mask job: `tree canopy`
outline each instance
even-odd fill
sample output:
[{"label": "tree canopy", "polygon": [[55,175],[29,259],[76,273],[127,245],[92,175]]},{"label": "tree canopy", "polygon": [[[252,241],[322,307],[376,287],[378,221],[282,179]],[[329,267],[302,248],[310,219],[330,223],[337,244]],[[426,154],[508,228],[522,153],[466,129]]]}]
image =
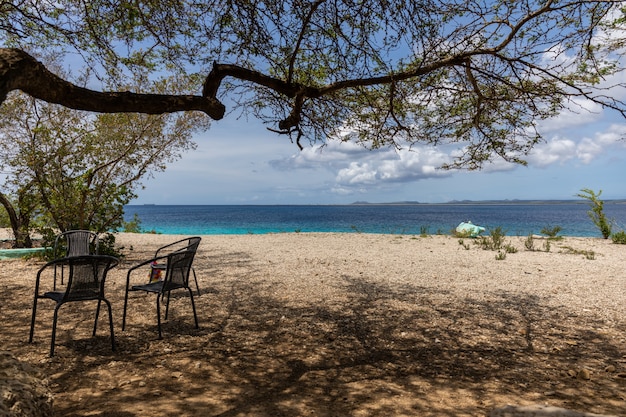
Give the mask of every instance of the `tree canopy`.
[{"label": "tree canopy", "polygon": [[[323,141],[330,137],[357,141],[368,147],[458,143],[460,151],[453,166],[476,168],[495,158],[522,163],[524,156],[541,138],[535,127],[538,120],[549,118],[566,108],[575,108],[579,97],[626,115],[626,103],[611,94],[608,78],[623,70],[617,59],[622,47],[623,3],[616,1],[532,0],[289,0],[280,2],[260,0],[167,0],[138,2],[129,0],[61,0],[53,2],[4,1],[0,6],[0,40],[5,48],[0,51],[0,101],[12,90],[19,89],[38,98],[73,108],[102,112],[162,113],[193,110],[202,112],[217,121],[229,110],[237,109],[265,121],[269,129],[288,135],[302,147],[302,140]],[[70,83],[49,71],[34,58],[43,50],[64,53],[71,66],[88,66],[96,76],[87,88]],[[187,90],[152,94],[125,90],[127,78],[142,72],[156,78],[163,76],[189,77],[197,82]]]},{"label": "tree canopy", "polygon": [[[153,172],[164,170],[167,164],[178,159],[182,153],[196,147],[191,138],[195,131],[206,127],[207,118],[200,113],[187,112],[174,114],[152,115],[137,113],[88,113],[41,101],[18,92],[9,94],[0,110],[0,170],[3,174],[0,193],[0,204],[6,209],[15,237],[15,247],[31,247],[30,230],[35,222],[37,231],[56,230],[87,229],[102,232],[117,230],[124,224],[123,207],[132,200],[143,179],[150,177]],[[147,91],[161,91],[180,81],[165,80],[150,85],[142,78],[133,85],[140,85]],[[57,68],[57,64],[52,58],[47,64],[71,80],[71,75]],[[82,83],[80,78],[74,82]]]}]

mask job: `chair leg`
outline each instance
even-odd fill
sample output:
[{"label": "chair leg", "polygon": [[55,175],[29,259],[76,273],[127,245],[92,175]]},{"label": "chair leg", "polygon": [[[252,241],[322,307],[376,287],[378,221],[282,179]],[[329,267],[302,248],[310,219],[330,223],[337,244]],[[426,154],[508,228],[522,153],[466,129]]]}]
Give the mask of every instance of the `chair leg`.
[{"label": "chair leg", "polygon": [[96,313],[95,318],[93,331],[92,336],[96,337],[96,332],[98,319],[101,305],[101,300],[99,299],[98,301]]},{"label": "chair leg", "polygon": [[167,296],[166,308],[165,317],[164,317],[166,321],[168,319],[169,307],[170,301],[170,297],[171,291],[168,291]]},{"label": "chair leg", "polygon": [[124,306],[123,311],[122,330],[123,331],[125,330],[125,326],[127,310],[128,294],[128,288],[127,288],[125,293]]},{"label": "chair leg", "polygon": [[53,324],[51,340],[50,357],[54,357],[54,352],[56,335],[56,331],[58,315],[58,311],[60,307],[63,304],[57,304],[55,307],[53,318]]},{"label": "chair leg", "polygon": [[[112,351],[116,350],[115,342],[114,329],[113,323],[112,308],[110,303],[107,299],[103,299],[107,305],[108,309],[109,320],[110,330],[110,334],[112,347]],[[100,306],[100,302],[99,300],[99,304]],[[95,331],[94,329],[94,333],[95,335]]]},{"label": "chair leg", "polygon": [[162,339],[161,323],[160,308],[160,294],[157,294],[157,298],[156,307],[157,314],[158,334],[158,339]]},{"label": "chair leg", "polygon": [[190,289],[192,288],[188,288],[190,296],[192,307],[194,318],[195,324],[195,328],[198,329],[199,327],[198,320],[196,312],[195,304],[193,295],[193,291]]},{"label": "chair leg", "polygon": [[35,295],[32,311],[31,325],[30,330],[29,343],[32,343],[34,334],[34,328],[35,324],[36,312],[38,297],[36,296]]},{"label": "chair leg", "polygon": [[194,268],[190,269],[192,270],[196,287],[198,297],[199,295],[200,297],[200,291],[196,274]]}]

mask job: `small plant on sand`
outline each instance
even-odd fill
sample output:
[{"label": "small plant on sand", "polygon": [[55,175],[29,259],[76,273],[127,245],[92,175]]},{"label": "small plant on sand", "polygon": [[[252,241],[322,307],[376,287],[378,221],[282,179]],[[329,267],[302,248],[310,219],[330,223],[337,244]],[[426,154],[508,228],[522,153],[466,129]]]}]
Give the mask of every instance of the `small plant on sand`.
[{"label": "small plant on sand", "polygon": [[569,246],[566,246],[562,247],[562,253],[579,255],[583,255],[586,259],[590,260],[594,260],[595,258],[595,252],[590,250],[581,250],[573,248]]},{"label": "small plant on sand", "polygon": [[499,226],[489,231],[489,236],[482,236],[477,240],[477,244],[484,250],[500,250],[504,244],[504,240],[506,235],[503,229]]},{"label": "small plant on sand", "polygon": [[498,251],[498,253],[495,258],[497,260],[505,260],[506,258],[506,254],[508,254],[504,251]]},{"label": "small plant on sand", "polygon": [[560,237],[554,238],[549,237],[545,240],[543,244],[543,248],[539,248],[535,246],[535,239],[533,235],[529,234],[524,242],[525,249],[528,251],[541,251],[550,252],[551,246],[551,240],[561,240]]},{"label": "small plant on sand", "polygon": [[459,241],[458,241],[460,245],[464,247],[466,250],[470,250],[470,245],[465,243],[463,239],[459,239]]},{"label": "small plant on sand", "polygon": [[546,252],[550,252],[551,247],[551,243],[550,240],[546,240],[544,243],[544,251]]},{"label": "small plant on sand", "polygon": [[517,253],[518,251],[518,249],[514,246],[510,244],[505,244],[503,247],[504,251],[507,253]]},{"label": "small plant on sand", "polygon": [[529,234],[524,242],[524,245],[527,251],[534,251],[536,250],[534,244],[534,238],[532,234]]},{"label": "small plant on sand", "polygon": [[429,233],[429,227],[427,226],[420,226],[420,236],[423,237],[427,237]]},{"label": "small plant on sand", "polygon": [[615,233],[611,236],[613,243],[618,244],[626,244],[626,232],[622,230],[622,231],[617,232]]},{"label": "small plant on sand", "polygon": [[555,240],[562,240],[563,238],[562,236],[558,236],[558,232],[559,234],[562,230],[562,227],[558,226],[554,226],[552,227],[545,227],[539,232],[542,234],[548,237],[548,239]]},{"label": "small plant on sand", "polygon": [[591,209],[587,212],[590,218],[599,229],[604,239],[608,239],[610,237],[612,228],[611,222],[607,219],[604,213],[603,206],[604,202],[599,198],[603,190],[601,190],[596,194],[592,189],[582,189],[580,193],[576,195],[589,201]]}]

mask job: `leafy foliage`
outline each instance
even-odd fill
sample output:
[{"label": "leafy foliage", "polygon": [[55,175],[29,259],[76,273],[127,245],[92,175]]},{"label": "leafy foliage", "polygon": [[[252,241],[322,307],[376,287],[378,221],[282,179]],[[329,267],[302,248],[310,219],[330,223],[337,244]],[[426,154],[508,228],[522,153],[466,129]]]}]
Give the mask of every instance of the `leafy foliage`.
[{"label": "leafy foliage", "polygon": [[602,190],[597,193],[590,189],[581,189],[581,193],[577,194],[578,197],[588,200],[591,208],[588,212],[590,218],[600,231],[604,239],[608,239],[611,235],[612,227],[611,223],[607,218],[604,212],[604,203],[600,198]]},{"label": "leafy foliage", "polygon": [[561,240],[563,236],[558,236],[558,232],[559,234],[562,230],[562,227],[557,225],[558,226],[547,226],[543,228],[540,232],[542,234],[548,237],[548,239],[557,240]]},{"label": "leafy foliage", "polygon": [[[371,0],[355,2],[350,0],[277,1],[259,0],[203,1],[167,0],[159,1],[101,0],[90,2],[63,0],[53,2],[4,2],[0,8],[0,43],[30,51],[77,52],[87,68],[92,68],[105,86],[123,92],[128,78],[166,76],[186,77],[190,82],[186,90],[169,89],[167,93],[181,96],[202,90],[202,96],[218,99],[266,122],[271,129],[288,135],[300,145],[301,138],[324,141],[330,137],[356,141],[368,147],[453,144],[459,150],[451,166],[475,169],[496,158],[518,163],[542,139],[534,124],[571,106],[576,111],[577,96],[624,114],[625,103],[605,92],[607,77],[623,70],[616,64],[624,41],[617,35],[625,25],[620,1],[522,0]],[[593,88],[601,81],[603,89]]]},{"label": "leafy foliage", "polygon": [[[8,199],[3,202],[8,211],[16,208],[24,222],[16,228],[28,230],[32,226],[42,230],[49,228],[56,230],[87,229],[101,233],[124,228],[123,207],[133,199],[141,181],[156,171],[164,170],[167,164],[179,158],[183,152],[196,148],[190,137],[193,132],[206,126],[206,118],[193,113],[150,115],[132,113],[96,114],[81,112],[36,100],[23,94],[15,93],[8,98],[0,109],[0,141],[3,145],[0,154],[0,166],[7,174],[3,189],[18,197],[13,203]],[[163,87],[157,83],[153,88],[158,89]],[[32,219],[37,220],[35,225],[30,225]]]},{"label": "leafy foliage", "polygon": [[611,235],[611,240],[612,238],[613,243],[618,244],[626,244],[626,231],[624,231],[622,230]]},{"label": "leafy foliage", "polygon": [[500,250],[505,246],[505,242],[506,232],[499,226],[489,230],[489,236],[481,236],[477,239],[477,243],[482,249],[487,250]]}]

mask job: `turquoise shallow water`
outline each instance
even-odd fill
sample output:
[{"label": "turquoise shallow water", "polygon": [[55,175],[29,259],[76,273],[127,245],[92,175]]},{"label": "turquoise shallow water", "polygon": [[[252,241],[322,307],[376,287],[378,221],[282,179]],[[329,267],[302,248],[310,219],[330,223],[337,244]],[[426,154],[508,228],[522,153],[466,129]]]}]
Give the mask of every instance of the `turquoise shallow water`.
[{"label": "turquoise shallow water", "polygon": [[[125,217],[128,222],[135,214],[140,218],[142,230],[168,234],[201,235],[224,234],[258,234],[288,232],[351,232],[405,234],[438,233],[448,234],[461,222],[469,220],[490,230],[500,226],[508,236],[518,235],[539,234],[543,228],[561,226],[561,236],[602,237],[586,213],[590,207],[586,202],[568,202],[570,203],[442,204],[369,205],[288,205],[266,206],[238,205],[126,205]],[[614,231],[626,229],[626,204],[605,202],[605,215],[614,222]]]}]

